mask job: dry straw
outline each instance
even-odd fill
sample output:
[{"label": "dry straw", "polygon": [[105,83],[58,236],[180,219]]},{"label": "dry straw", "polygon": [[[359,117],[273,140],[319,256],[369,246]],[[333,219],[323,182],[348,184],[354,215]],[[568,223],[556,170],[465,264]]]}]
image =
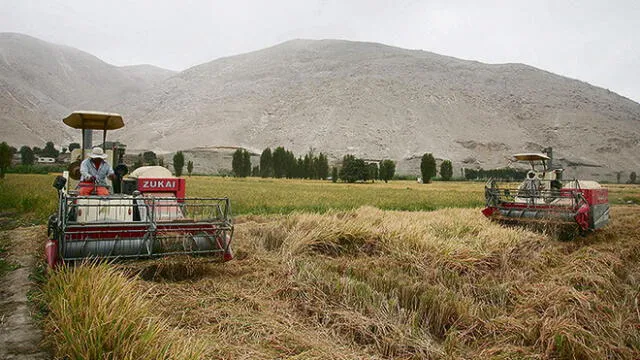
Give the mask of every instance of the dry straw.
[{"label": "dry straw", "polygon": [[82,359],[200,359],[203,353],[201,342],[186,340],[157,317],[152,315],[151,303],[144,299],[133,281],[107,265],[87,265],[73,267],[66,267],[52,273],[44,287],[45,302],[48,306],[49,314],[46,321],[47,341],[52,347],[57,358]]},{"label": "dry straw", "polygon": [[[640,256],[640,207],[614,207],[612,222],[605,230],[573,242],[559,242],[544,234],[490,223],[475,209],[447,209],[431,212],[394,212],[365,207],[351,211],[330,211],[322,215],[302,213],[267,217],[253,216],[239,219],[235,241],[237,260],[223,264],[183,259],[133,266],[143,277],[130,281],[106,266],[70,269],[55,274],[46,286],[53,309],[49,325],[56,341],[71,346],[59,354],[96,354],[95,337],[97,328],[102,336],[114,336],[105,350],[120,354],[161,354],[164,350],[186,355],[185,339],[201,339],[206,355],[213,358],[254,359],[293,358],[303,359],[444,358],[531,359],[640,359],[640,311],[638,307]],[[84,330],[63,330],[75,323]]]}]

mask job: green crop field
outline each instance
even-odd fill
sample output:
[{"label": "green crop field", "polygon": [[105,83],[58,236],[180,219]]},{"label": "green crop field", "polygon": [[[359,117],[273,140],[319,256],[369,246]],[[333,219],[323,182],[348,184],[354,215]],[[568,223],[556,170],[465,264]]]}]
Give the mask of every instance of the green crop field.
[{"label": "green crop field", "polygon": [[234,214],[257,214],[290,213],[294,211],[323,212],[332,209],[352,209],[367,205],[373,206],[386,210],[406,210],[410,211],[431,210],[447,207],[475,207],[483,205],[484,185],[477,183],[434,183],[427,186],[410,181],[401,181],[351,184],[335,183],[324,181],[247,178],[243,179],[210,177],[196,177],[187,179],[188,196],[225,196],[231,198]]},{"label": "green crop field", "polygon": [[[400,181],[352,184],[334,183],[325,181],[247,178],[243,179],[233,178],[195,176],[187,179],[187,196],[196,197],[229,197],[232,202],[233,214],[238,215],[287,214],[295,211],[318,212],[325,212],[331,209],[353,209],[366,205],[374,206],[386,210],[406,210],[410,211],[431,210],[447,207],[477,207],[483,204],[483,184],[462,182],[436,182],[427,186],[410,181]],[[4,181],[0,182],[0,200],[5,212],[17,214],[25,222],[44,222],[48,216],[54,212],[57,204],[57,194],[52,185],[55,175],[29,175],[9,174]]]},{"label": "green crop field", "polygon": [[[419,184],[413,181],[400,181],[348,184],[324,181],[276,179],[216,177],[195,176],[187,179],[187,196],[198,197],[230,197],[234,215],[243,215],[286,214],[298,211],[322,213],[331,210],[346,210],[368,205],[385,210],[428,211],[449,207],[464,208],[483,206],[484,202],[484,183],[476,182],[435,182],[431,184]],[[52,185],[55,175],[36,175],[8,174],[4,180],[0,182],[0,202],[5,216],[13,214],[20,219],[22,223],[43,223],[55,210],[57,202],[57,194]],[[610,192],[610,200],[613,204],[640,203],[640,185],[608,185]]]}]

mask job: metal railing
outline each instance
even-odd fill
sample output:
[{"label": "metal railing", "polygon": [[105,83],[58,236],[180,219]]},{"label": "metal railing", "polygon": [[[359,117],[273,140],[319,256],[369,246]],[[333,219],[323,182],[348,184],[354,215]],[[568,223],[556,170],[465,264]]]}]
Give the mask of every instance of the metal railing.
[{"label": "metal railing", "polygon": [[112,195],[108,197],[86,196],[76,196],[61,193],[58,212],[57,223],[60,256],[66,260],[77,260],[91,257],[106,258],[123,258],[160,256],[176,254],[222,254],[228,252],[233,232],[230,201],[228,198],[187,198],[140,196],[118,196]]},{"label": "metal railing", "polygon": [[575,208],[580,204],[586,202],[582,193],[579,189],[543,189],[519,186],[518,187],[510,186],[500,186],[493,180],[489,180],[485,187],[485,197],[487,206],[499,207],[504,204],[514,204],[524,207],[538,207],[542,206],[570,208]]}]

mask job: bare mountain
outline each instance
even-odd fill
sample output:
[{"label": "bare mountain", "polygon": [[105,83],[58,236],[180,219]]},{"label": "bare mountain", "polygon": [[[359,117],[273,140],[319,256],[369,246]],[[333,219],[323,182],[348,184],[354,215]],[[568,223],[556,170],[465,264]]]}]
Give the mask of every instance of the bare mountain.
[{"label": "bare mountain", "polygon": [[401,160],[401,169],[415,168],[419,155],[432,151],[436,157],[452,159],[458,166],[487,167],[506,165],[505,159],[510,153],[553,146],[557,157],[562,158],[565,165],[587,166],[591,176],[600,176],[613,170],[640,169],[640,104],[601,88],[521,64],[490,65],[443,56],[423,51],[408,50],[372,43],[329,40],[294,40],[261,51],[220,59],[183,71],[155,88],[132,98],[121,106],[134,124],[124,136],[127,142],[136,142],[137,146],[162,150],[172,150],[203,146],[242,146],[259,152],[263,147],[282,145],[302,154],[312,148],[338,157],[350,153],[369,158],[389,158]]},{"label": "bare mountain", "polygon": [[144,82],[147,87],[154,86],[172,76],[178,73],[176,71],[170,70],[147,64],[142,64],[136,65],[123,66],[119,68],[124,71],[134,78],[139,81]]},{"label": "bare mountain", "polygon": [[129,126],[112,134],[133,148],[169,151],[199,147],[241,146],[259,153],[263,148],[282,145],[300,154],[312,149],[329,153],[336,159],[348,153],[368,158],[389,158],[397,160],[401,172],[415,171],[421,154],[432,151],[436,157],[453,160],[456,167],[492,167],[505,165],[507,156],[515,152],[553,146],[555,155],[566,165],[591,177],[603,178],[615,171],[638,170],[640,165],[640,104],[601,88],[521,64],[486,64],[443,56],[428,52],[402,49],[379,44],[331,40],[294,40],[256,52],[215,60],[175,74],[146,66],[115,67],[78,50],[15,34],[0,34],[0,117],[4,124],[0,138],[11,138],[14,144],[42,144],[42,139],[69,137],[59,125],[59,120],[70,111],[80,108],[121,112]]},{"label": "bare mountain", "polygon": [[70,47],[48,43],[26,35],[11,33],[0,33],[0,102],[1,106],[0,119],[3,125],[0,129],[0,139],[10,139],[12,144],[20,145],[24,144],[43,146],[44,141],[51,140],[61,144],[66,143],[79,135],[60,125],[61,119],[73,110],[84,109],[109,109],[112,104],[120,102],[128,96],[143,90],[167,77],[168,73],[162,69],[156,68],[149,70],[149,66],[120,68],[106,63],[92,55]]}]

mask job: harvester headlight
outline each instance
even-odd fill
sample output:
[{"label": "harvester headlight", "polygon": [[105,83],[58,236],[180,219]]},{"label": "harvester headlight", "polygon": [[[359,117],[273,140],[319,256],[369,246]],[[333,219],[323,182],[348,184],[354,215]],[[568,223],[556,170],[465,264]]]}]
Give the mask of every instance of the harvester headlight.
[{"label": "harvester headlight", "polygon": [[67,181],[63,176],[57,176],[54,181],[52,185],[52,186],[58,190],[62,190],[65,186]]}]

